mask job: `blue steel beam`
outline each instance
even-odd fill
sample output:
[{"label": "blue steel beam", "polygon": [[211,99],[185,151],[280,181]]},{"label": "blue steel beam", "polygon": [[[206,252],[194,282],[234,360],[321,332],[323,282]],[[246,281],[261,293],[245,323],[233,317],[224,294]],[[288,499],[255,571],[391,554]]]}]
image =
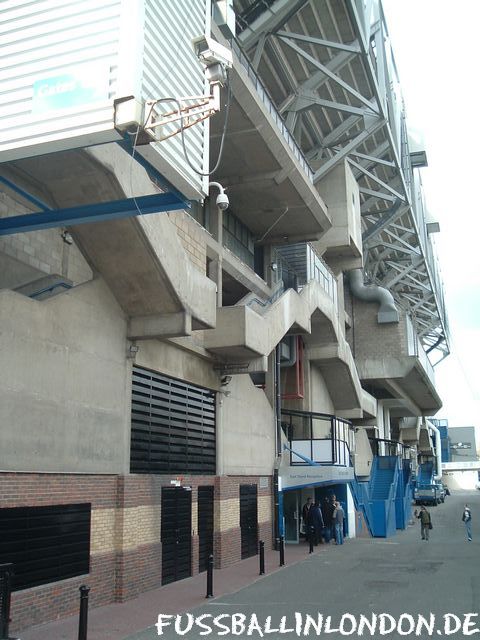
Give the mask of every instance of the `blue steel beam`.
[{"label": "blue steel beam", "polygon": [[62,209],[52,209],[36,213],[8,217],[0,219],[0,236],[24,232],[64,226],[70,226],[129,217],[189,208],[189,203],[175,193],[169,192],[165,193],[139,197]]},{"label": "blue steel beam", "polygon": [[[155,179],[160,187],[176,195],[177,197],[185,199],[183,195],[148,161],[140,154],[136,151],[136,147],[133,146],[132,136],[126,134],[125,138],[117,143],[123,149],[139,164],[146,170],[150,177]],[[191,206],[189,201],[186,207],[190,208]]]},{"label": "blue steel beam", "polygon": [[51,208],[42,201],[19,187],[16,184],[4,177],[0,176],[0,182],[4,184],[9,188],[15,192],[19,194],[26,200],[33,204],[41,210],[44,211],[51,210]]}]

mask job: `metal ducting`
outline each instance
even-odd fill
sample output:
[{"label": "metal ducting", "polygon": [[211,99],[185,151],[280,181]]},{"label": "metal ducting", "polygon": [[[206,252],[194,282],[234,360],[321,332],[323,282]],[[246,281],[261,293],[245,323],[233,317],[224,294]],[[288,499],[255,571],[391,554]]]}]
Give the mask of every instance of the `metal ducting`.
[{"label": "metal ducting", "polygon": [[379,324],[394,323],[399,323],[399,314],[393,296],[387,289],[374,285],[365,285],[363,279],[363,273],[362,269],[355,269],[348,272],[348,278],[352,294],[359,299],[368,302],[377,301],[380,305],[377,318]]}]

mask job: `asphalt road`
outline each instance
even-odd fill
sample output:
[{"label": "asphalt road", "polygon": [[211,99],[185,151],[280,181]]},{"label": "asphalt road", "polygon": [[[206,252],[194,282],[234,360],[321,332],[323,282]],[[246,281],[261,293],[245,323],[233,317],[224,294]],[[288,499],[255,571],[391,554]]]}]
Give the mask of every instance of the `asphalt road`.
[{"label": "asphalt road", "polygon": [[[187,633],[189,621],[186,613],[179,619],[181,627],[175,631],[173,617],[164,618],[165,626],[150,628],[131,636],[127,640],[150,640],[161,637],[166,639],[210,637],[239,638],[357,637],[374,638],[424,638],[443,635],[452,638],[480,637],[480,580],[480,490],[469,494],[457,492],[446,498],[445,504],[430,508],[433,525],[429,542],[421,541],[419,521],[388,539],[357,539],[348,541],[342,546],[333,546],[293,566],[285,568],[235,593],[206,603],[203,607],[190,611],[190,622],[206,614],[201,627],[196,621]],[[461,517],[465,501],[472,507],[473,541],[468,543]],[[316,624],[305,629],[309,615]],[[232,614],[237,614],[237,625],[232,625]]]}]

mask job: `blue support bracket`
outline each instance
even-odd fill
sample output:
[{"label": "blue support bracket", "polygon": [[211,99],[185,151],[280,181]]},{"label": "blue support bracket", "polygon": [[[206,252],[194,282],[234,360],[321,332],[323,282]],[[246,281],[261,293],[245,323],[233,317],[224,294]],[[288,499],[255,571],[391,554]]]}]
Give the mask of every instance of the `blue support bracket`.
[{"label": "blue support bracket", "polygon": [[[142,155],[136,151],[136,147],[134,147],[132,137],[127,134],[123,140],[117,142],[118,145],[131,156],[132,160],[133,159],[145,169],[152,180],[156,182],[161,188],[174,194],[181,199],[185,200],[184,196],[146,159]],[[191,208],[191,203],[186,200],[184,208]]]},{"label": "blue support bracket", "polygon": [[38,208],[43,211],[50,210],[50,207],[38,198],[27,192],[14,183],[8,179],[0,175],[0,183],[4,184],[13,191],[21,195],[25,199],[36,206]]},{"label": "blue support bracket", "polygon": [[168,192],[115,201],[106,202],[61,209],[49,209],[36,213],[0,218],[0,236],[43,229],[65,226],[70,226],[129,217],[189,208],[191,204],[177,193]]}]

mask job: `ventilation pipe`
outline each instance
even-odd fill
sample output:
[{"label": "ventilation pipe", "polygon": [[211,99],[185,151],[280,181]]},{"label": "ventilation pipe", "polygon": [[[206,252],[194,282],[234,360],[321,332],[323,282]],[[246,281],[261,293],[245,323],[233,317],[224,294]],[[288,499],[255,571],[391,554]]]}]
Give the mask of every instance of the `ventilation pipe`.
[{"label": "ventilation pipe", "polygon": [[376,301],[380,303],[380,307],[378,312],[377,319],[379,324],[394,323],[399,323],[399,315],[392,295],[387,289],[374,285],[365,286],[363,279],[363,273],[362,269],[355,269],[348,272],[348,277],[351,291],[356,298],[367,302]]},{"label": "ventilation pipe", "polygon": [[441,446],[441,442],[440,433],[438,429],[431,421],[427,420],[426,423],[428,428],[429,428],[434,432],[435,436],[436,465],[436,472],[433,478],[437,481],[440,481],[442,477],[442,467]]}]

